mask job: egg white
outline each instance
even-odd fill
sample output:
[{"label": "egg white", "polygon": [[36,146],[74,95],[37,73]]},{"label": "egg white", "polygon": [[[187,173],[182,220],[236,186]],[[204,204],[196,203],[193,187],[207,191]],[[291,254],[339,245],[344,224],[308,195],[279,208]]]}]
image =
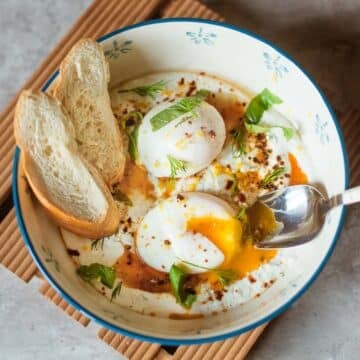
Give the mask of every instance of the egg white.
[{"label": "egg white", "polygon": [[[187,221],[192,218],[210,217],[220,219],[232,219],[235,215],[235,211],[223,200],[212,195],[204,193],[192,192],[178,195],[162,201],[145,215],[139,227],[136,242],[138,253],[147,264],[160,271],[169,272],[172,265],[180,262],[183,260],[199,266],[210,268],[215,268],[221,265],[224,260],[224,255],[219,248],[203,235],[187,231],[186,226]],[[190,273],[198,273],[207,271],[198,267],[189,266]]]},{"label": "egg white", "polygon": [[182,177],[191,175],[207,167],[216,157],[220,152],[223,146],[225,139],[225,126],[222,118],[218,111],[211,105],[204,101],[201,105],[196,108],[196,116],[185,114],[174,120],[157,130],[153,130],[150,120],[158,113],[176,103],[167,103],[156,106],[146,114],[139,128],[138,142],[138,146],[140,162],[145,166],[148,171],[157,177],[171,177],[171,168],[168,156],[178,159],[185,162],[186,166],[185,170],[177,172],[176,177]]}]

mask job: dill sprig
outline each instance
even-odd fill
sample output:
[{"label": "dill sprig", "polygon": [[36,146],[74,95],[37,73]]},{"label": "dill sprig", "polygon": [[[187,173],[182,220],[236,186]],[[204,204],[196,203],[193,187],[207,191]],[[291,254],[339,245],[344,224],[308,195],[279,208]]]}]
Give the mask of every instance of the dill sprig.
[{"label": "dill sprig", "polygon": [[104,242],[104,238],[100,238],[100,239],[93,240],[91,244],[91,250],[99,250],[97,249],[103,250]]},{"label": "dill sprig", "polygon": [[167,155],[167,158],[170,164],[170,168],[171,172],[170,174],[170,178],[175,178],[179,171],[186,171],[188,164],[188,162],[187,161],[178,159],[170,155]]},{"label": "dill sprig", "polygon": [[122,282],[119,282],[113,290],[111,294],[111,297],[110,302],[112,302],[114,298],[115,299],[120,293],[122,288]]},{"label": "dill sprig", "polygon": [[160,81],[147,85],[140,86],[128,89],[119,90],[118,92],[120,93],[127,92],[134,92],[140,96],[144,97],[148,96],[154,99],[157,94],[164,90],[166,83],[164,80],[160,80]]},{"label": "dill sprig", "polygon": [[240,127],[236,129],[233,135],[232,152],[234,157],[239,157],[244,154],[245,154],[246,150],[246,131],[245,127],[242,125]]},{"label": "dill sprig", "polygon": [[202,269],[207,270],[216,274],[217,275],[222,286],[226,286],[230,284],[231,281],[235,280],[237,276],[236,272],[230,269],[214,269],[194,264],[190,262],[180,259],[182,263],[198,268]]},{"label": "dill sprig", "polygon": [[202,89],[190,97],[186,97],[171,105],[158,113],[151,118],[150,121],[152,127],[152,131],[156,131],[160,129],[165,126],[172,121],[186,114],[193,117],[197,116],[195,109],[203,102],[210,93],[208,90]]},{"label": "dill sprig", "polygon": [[265,187],[269,185],[275,181],[282,175],[285,173],[285,168],[283,167],[279,167],[274,170],[266,175],[264,179],[260,182],[261,187]]}]

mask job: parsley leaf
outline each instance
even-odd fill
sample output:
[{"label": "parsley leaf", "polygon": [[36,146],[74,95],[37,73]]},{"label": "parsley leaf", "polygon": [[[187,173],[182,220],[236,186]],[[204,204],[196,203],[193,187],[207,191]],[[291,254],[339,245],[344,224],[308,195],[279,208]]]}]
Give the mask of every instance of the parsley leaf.
[{"label": "parsley leaf", "polygon": [[190,308],[193,303],[196,299],[196,294],[190,293],[184,289],[184,283],[186,279],[187,275],[183,270],[174,264],[173,264],[170,270],[169,275],[170,283],[176,299],[177,303],[179,303],[186,308]]},{"label": "parsley leaf", "polygon": [[170,176],[171,178],[175,178],[179,171],[186,171],[187,166],[188,162],[184,160],[177,159],[174,157],[170,155],[167,155],[167,159],[169,160],[171,172]]},{"label": "parsley leaf", "polygon": [[282,175],[285,173],[285,169],[284,167],[280,167],[278,168],[266,175],[264,179],[260,182],[261,187],[265,187],[271,184],[272,183]]},{"label": "parsley leaf", "polygon": [[153,100],[157,94],[161,92],[165,88],[166,82],[162,80],[152,84],[126,89],[117,91],[120,93],[127,92],[134,92],[139,95],[143,97],[150,96]]},{"label": "parsley leaf", "polygon": [[171,105],[158,113],[151,118],[150,121],[152,127],[152,131],[156,131],[160,129],[165,126],[172,121],[186,114],[190,114],[195,117],[197,115],[195,110],[205,99],[209,95],[210,91],[204,90],[199,90],[196,94],[190,97],[186,97]]},{"label": "parsley leaf", "polygon": [[100,279],[101,283],[111,289],[113,287],[115,279],[115,270],[113,267],[109,267],[98,263],[93,263],[89,265],[81,265],[77,270],[77,274],[84,280],[88,282],[92,280]]},{"label": "parsley leaf", "polygon": [[266,88],[251,100],[245,114],[246,122],[250,124],[258,124],[262,117],[264,112],[269,109],[273,105],[282,103],[282,100],[277,96],[271,92]]},{"label": "parsley leaf", "polygon": [[122,282],[119,282],[113,290],[111,294],[111,297],[110,302],[112,302],[114,298],[115,299],[120,293],[122,288]]},{"label": "parsley leaf", "polygon": [[226,286],[237,277],[237,273],[234,271],[230,269],[226,270],[218,269],[214,269],[194,264],[190,262],[180,259],[183,263],[194,267],[210,271],[214,273],[218,276],[220,283],[224,286]]}]

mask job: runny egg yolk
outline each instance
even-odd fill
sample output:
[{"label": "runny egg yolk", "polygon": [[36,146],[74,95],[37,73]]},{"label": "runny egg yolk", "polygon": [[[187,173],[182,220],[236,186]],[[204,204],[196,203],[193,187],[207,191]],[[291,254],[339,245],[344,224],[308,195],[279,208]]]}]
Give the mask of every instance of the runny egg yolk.
[{"label": "runny egg yolk", "polygon": [[264,263],[269,261],[276,256],[277,252],[276,250],[259,249],[254,246],[254,241],[255,232],[261,230],[261,236],[265,236],[275,230],[276,226],[274,215],[269,208],[257,202],[249,211],[248,220],[248,229],[244,235],[242,222],[234,218],[230,219],[222,219],[211,217],[198,217],[192,218],[187,221],[187,231],[199,233],[206,237],[224,253],[224,261],[219,268],[223,269],[232,270],[237,273],[239,278],[245,277],[248,273],[257,269]]}]

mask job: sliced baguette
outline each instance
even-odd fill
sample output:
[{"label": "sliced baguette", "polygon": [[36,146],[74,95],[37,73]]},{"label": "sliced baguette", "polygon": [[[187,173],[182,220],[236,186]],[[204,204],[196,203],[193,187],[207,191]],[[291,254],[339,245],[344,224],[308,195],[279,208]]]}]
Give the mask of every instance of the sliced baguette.
[{"label": "sliced baguette", "polygon": [[91,39],[82,39],[74,46],[60,65],[60,75],[54,90],[54,96],[59,99],[68,112],[74,124],[76,137],[80,151],[85,158],[96,167],[106,182],[110,186],[120,181],[123,175],[126,159],[124,146],[118,125],[112,111],[108,89],[108,83],[110,79],[109,66],[105,58],[102,47]]},{"label": "sliced baguette", "polygon": [[15,120],[14,127],[16,142],[21,149],[24,157],[24,168],[27,179],[36,197],[56,222],[61,226],[80,235],[96,239],[116,232],[120,221],[120,214],[109,190],[97,170],[81,156],[74,136],[75,132],[71,120],[59,101],[43,93],[34,93],[25,89],[20,96],[15,111]]}]

